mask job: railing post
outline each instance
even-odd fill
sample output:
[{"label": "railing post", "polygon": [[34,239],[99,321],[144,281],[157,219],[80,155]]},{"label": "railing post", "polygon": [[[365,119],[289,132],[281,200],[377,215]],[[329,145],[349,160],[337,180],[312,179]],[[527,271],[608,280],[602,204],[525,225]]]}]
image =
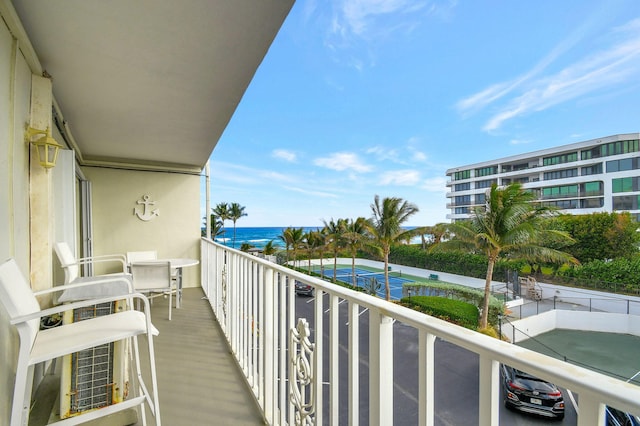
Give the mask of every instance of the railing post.
[{"label": "railing post", "polygon": [[315,334],[314,338],[315,345],[314,370],[316,375],[314,384],[315,388],[314,394],[316,399],[315,404],[316,408],[315,413],[315,425],[323,425],[323,381],[324,377],[323,370],[323,355],[324,351],[323,346],[323,300],[324,294],[322,290],[316,288],[315,292],[314,321]]},{"label": "railing post", "polygon": [[264,392],[264,408],[265,418],[269,424],[274,424],[274,414],[273,410],[274,396],[274,346],[274,323],[273,318],[274,296],[274,270],[268,267],[265,272],[264,295],[264,325],[262,329],[264,333],[264,337],[262,341],[264,349],[263,351],[264,361],[264,386],[262,391]]},{"label": "railing post", "polygon": [[484,354],[480,354],[479,361],[479,424],[485,426],[497,426],[499,423],[499,409],[500,405],[499,390],[499,363],[493,359]]},{"label": "railing post", "polygon": [[419,330],[419,390],[418,394],[419,408],[419,420],[418,424],[421,426],[433,426],[435,417],[434,392],[435,363],[434,363],[435,335],[430,334],[423,330]]},{"label": "railing post", "polygon": [[370,326],[369,360],[370,378],[369,404],[370,412],[370,425],[377,426],[393,424],[393,319],[387,316],[381,315],[379,311],[372,309],[369,316]]},{"label": "railing post", "polygon": [[329,312],[329,366],[330,384],[329,401],[330,425],[339,425],[339,385],[340,381],[339,368],[339,348],[340,344],[339,337],[339,298],[334,295],[330,295]]},{"label": "railing post", "polygon": [[577,426],[586,426],[601,425],[605,424],[604,419],[605,419],[604,412],[604,405],[600,403],[600,401],[591,395],[584,393],[580,393],[579,398],[578,417]]},{"label": "railing post", "polygon": [[348,424],[354,426],[359,424],[359,335],[359,305],[351,301],[349,303],[349,325],[348,329],[349,347],[348,361],[349,365],[349,383],[348,385],[349,389],[348,393],[349,403],[349,417]]}]

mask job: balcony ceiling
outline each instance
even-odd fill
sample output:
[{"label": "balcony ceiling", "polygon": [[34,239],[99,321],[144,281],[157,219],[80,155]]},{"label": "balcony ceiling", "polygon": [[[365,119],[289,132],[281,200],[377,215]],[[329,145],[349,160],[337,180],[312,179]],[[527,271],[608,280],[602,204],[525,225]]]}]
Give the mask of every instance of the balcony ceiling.
[{"label": "balcony ceiling", "polygon": [[31,42],[42,69],[52,76],[54,95],[74,140],[81,163],[139,167],[153,167],[198,172],[204,166],[235,110],[252,78],[293,4],[294,0],[236,0],[228,1],[194,0],[185,1],[77,0],[46,1],[38,0],[13,0],[13,4]]}]

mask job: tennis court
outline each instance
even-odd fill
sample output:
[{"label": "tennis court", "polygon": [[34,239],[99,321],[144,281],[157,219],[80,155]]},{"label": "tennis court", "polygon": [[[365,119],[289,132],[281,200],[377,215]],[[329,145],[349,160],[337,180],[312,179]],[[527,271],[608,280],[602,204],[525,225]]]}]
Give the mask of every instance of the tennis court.
[{"label": "tennis court", "polygon": [[[366,288],[373,285],[376,290],[376,294],[380,297],[385,298],[385,291],[384,272],[374,272],[365,269],[355,268],[356,286]],[[402,277],[402,271],[389,271],[389,282],[391,299],[398,300],[402,298],[402,287],[404,283],[415,282],[413,279]],[[353,284],[352,269],[350,268],[338,268],[336,271],[336,280],[349,284]],[[333,268],[325,268],[324,273],[325,279],[332,280],[334,275]]]}]

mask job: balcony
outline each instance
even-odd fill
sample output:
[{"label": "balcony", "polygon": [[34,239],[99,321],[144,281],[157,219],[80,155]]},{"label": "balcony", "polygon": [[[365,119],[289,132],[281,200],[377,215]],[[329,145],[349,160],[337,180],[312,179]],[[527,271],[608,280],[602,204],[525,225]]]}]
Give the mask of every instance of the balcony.
[{"label": "balcony", "polygon": [[[464,409],[477,424],[500,424],[501,392],[498,365],[506,363],[551,381],[579,395],[578,425],[601,425],[604,404],[640,414],[640,388],[623,382],[424,315],[395,304],[310,277],[206,240],[202,240],[202,282],[216,321],[228,343],[250,396],[235,393],[232,399],[226,393],[224,406],[244,406],[249,409],[254,398],[268,424],[299,424],[309,417],[317,424],[371,424],[376,425],[403,424],[410,418],[412,424],[431,425],[441,418],[438,409],[455,394],[456,390],[437,368],[444,361],[438,357],[444,344],[469,353],[476,360],[472,363],[479,387]],[[169,361],[169,365],[180,365],[179,376],[190,370],[205,371],[212,376],[196,394],[201,399],[192,401],[193,410],[212,410],[214,389],[218,382],[207,369],[224,369],[229,378],[235,376],[225,366],[231,363],[223,349],[222,360],[210,355],[204,365],[194,361],[179,362],[181,355],[178,347],[175,361]],[[186,403],[174,399],[176,371],[160,367],[169,372],[171,386],[161,385],[162,399],[163,415],[167,420]],[[170,324],[178,330],[191,330],[195,334],[213,318],[207,314],[196,313],[193,319],[186,308],[181,313],[190,325]],[[293,281],[302,281],[315,287],[315,298],[295,297]],[[407,363],[407,354],[393,344],[408,339],[412,342],[414,353]],[[164,358],[166,349],[158,338],[159,350]],[[251,412],[250,418],[261,417]],[[415,392],[415,398],[405,397]]]}]

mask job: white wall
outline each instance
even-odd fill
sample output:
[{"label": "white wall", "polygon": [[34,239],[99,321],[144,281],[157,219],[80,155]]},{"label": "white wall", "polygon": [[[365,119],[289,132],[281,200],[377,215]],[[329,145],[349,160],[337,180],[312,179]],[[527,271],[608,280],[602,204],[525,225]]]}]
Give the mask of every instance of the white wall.
[{"label": "white wall", "polygon": [[633,315],[599,312],[595,312],[564,310],[552,310],[544,313],[508,323],[502,323],[502,332],[514,343],[520,342],[555,329],[561,329],[628,334],[640,336],[640,317]]},{"label": "white wall", "polygon": [[[91,167],[84,167],[83,171],[87,179],[92,182],[93,194],[93,233],[94,255],[98,255],[136,251],[156,250],[160,258],[200,258],[201,219],[200,214],[200,176],[169,173],[133,171]],[[135,214],[135,210],[142,214],[143,206],[136,203],[145,195],[149,195],[149,201],[155,202],[151,209],[158,210],[158,215],[147,221],[140,220]],[[184,268],[184,287],[200,286],[199,267]]]}]

